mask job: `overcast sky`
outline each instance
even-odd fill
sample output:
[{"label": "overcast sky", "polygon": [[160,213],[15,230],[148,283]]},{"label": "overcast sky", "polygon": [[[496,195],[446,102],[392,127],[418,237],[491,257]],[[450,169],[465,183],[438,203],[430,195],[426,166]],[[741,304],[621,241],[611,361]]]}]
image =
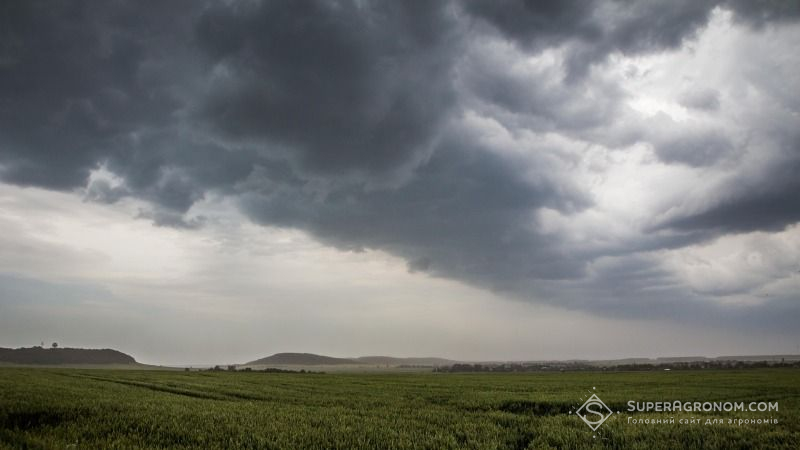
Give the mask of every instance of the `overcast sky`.
[{"label": "overcast sky", "polygon": [[343,356],[383,354],[479,360],[800,353],[800,17],[798,1],[311,1],[28,1],[3,2],[0,8],[0,346],[25,346],[56,341],[63,346],[114,347],[148,363],[186,364],[242,362],[285,350]]}]

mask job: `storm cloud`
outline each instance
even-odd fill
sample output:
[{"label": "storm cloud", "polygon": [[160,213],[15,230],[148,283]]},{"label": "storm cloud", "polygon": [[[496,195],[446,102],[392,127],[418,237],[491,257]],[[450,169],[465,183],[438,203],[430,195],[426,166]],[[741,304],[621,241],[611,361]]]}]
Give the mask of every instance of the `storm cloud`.
[{"label": "storm cloud", "polygon": [[[304,230],[326,245],[348,250],[378,249],[407,260],[409,271],[447,278],[524,299],[609,315],[625,310],[639,316],[669,316],[679,306],[711,318],[731,289],[699,291],[664,261],[664,255],[747,232],[784,232],[800,220],[800,134],[800,80],[794,72],[799,61],[793,52],[800,40],[797,2],[655,1],[404,1],[300,1],[158,2],[5,2],[0,9],[0,176],[4,183],[82,193],[89,202],[112,203],[128,197],[145,202],[138,218],[189,233],[213,219],[194,213],[192,208],[210,195],[231,199],[253,223]],[[730,66],[715,79],[672,75],[666,59],[704,50],[726,52]],[[733,29],[741,43],[763,39],[765,50],[733,42],[728,50],[717,48],[718,29]],[[782,291],[783,306],[798,300]]]}]

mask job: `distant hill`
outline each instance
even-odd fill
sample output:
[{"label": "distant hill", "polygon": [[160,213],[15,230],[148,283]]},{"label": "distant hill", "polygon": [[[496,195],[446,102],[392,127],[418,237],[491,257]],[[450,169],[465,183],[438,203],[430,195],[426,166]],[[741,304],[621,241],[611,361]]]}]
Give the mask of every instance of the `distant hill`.
[{"label": "distant hill", "polygon": [[351,359],[339,358],[325,356],[307,353],[279,353],[247,363],[244,365],[334,365],[359,364],[358,362]]},{"label": "distant hill", "polygon": [[277,353],[277,354],[246,363],[245,366],[256,365],[306,365],[313,366],[336,365],[370,365],[393,366],[439,366],[450,365],[456,362],[448,359],[433,357],[421,357],[401,358],[385,356],[368,356],[353,358],[339,358],[307,353]]},{"label": "distant hill", "polygon": [[800,360],[800,355],[782,354],[776,355],[754,355],[732,356],[720,356],[713,359],[718,360],[748,361],[779,361],[783,360],[788,361],[796,361]]},{"label": "distant hill", "polygon": [[136,364],[135,359],[127,354],[111,349],[54,348],[31,347],[14,349],[6,348],[0,348],[0,362],[14,364],[31,364],[50,365],[73,364],[90,364],[94,365],[105,364]]},{"label": "distant hill", "polygon": [[403,358],[383,356],[365,356],[363,357],[354,358],[355,361],[362,364],[398,366],[402,365],[417,366],[439,366],[452,365],[458,361],[435,357],[417,357]]},{"label": "distant hill", "polygon": [[467,363],[438,357],[415,357],[367,356],[347,358],[340,358],[308,353],[278,353],[239,366],[340,366],[329,370],[361,370],[395,368],[447,367],[459,364],[501,365],[506,364],[561,366],[567,365],[572,366],[580,365],[598,367],[610,367],[630,365],[664,365],[695,362],[705,362],[726,360],[741,361],[770,361],[775,362],[800,360],[800,355],[763,355],[710,357],[696,356],[647,358],[643,357],[625,358],[610,360],[590,360],[586,359],[560,360],[498,361],[475,361]]}]

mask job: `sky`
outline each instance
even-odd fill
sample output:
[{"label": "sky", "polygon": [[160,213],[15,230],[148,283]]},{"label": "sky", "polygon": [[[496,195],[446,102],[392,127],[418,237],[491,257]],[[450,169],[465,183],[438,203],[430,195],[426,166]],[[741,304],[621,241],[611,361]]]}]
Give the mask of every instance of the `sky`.
[{"label": "sky", "polygon": [[112,347],[152,364],[241,363],[278,352],[310,352],[342,357],[367,355],[438,356],[464,360],[514,360],[800,353],[800,52],[800,3],[790,0],[571,1],[327,1],[303,0],[45,1],[3,2],[0,22],[0,347],[56,342],[66,347]]}]

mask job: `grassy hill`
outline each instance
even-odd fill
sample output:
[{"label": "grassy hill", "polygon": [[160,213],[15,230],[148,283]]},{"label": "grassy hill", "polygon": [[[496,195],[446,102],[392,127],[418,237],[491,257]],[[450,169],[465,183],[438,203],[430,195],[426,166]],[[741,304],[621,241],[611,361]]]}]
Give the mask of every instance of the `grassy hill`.
[{"label": "grassy hill", "polygon": [[0,348],[0,363],[27,365],[72,365],[83,364],[87,365],[126,364],[136,364],[136,360],[131,356],[116,350],[110,349],[55,348],[30,347],[13,349],[7,348]]},{"label": "grassy hill", "polygon": [[304,365],[313,366],[359,364],[358,362],[350,359],[343,358],[339,358],[307,353],[278,353],[273,355],[246,363],[245,365]]},{"label": "grassy hill", "polygon": [[340,358],[308,353],[278,353],[270,356],[246,363],[245,366],[342,366],[350,365],[357,366],[390,366],[394,367],[401,366],[437,366],[450,365],[455,362],[444,358],[428,357],[421,357],[401,358],[385,356],[368,356],[353,358]]}]

